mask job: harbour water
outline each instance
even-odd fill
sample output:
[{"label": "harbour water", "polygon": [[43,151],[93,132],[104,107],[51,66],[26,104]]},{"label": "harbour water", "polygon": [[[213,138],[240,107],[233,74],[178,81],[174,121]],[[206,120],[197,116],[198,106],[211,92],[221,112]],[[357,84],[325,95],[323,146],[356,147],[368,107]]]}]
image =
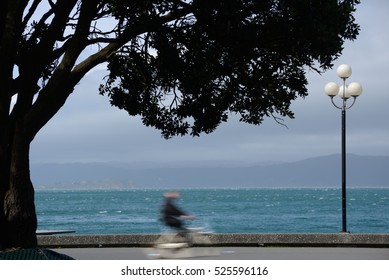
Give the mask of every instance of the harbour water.
[{"label": "harbour water", "polygon": [[[195,227],[203,227],[205,231],[220,233],[336,233],[341,231],[341,192],[340,188],[311,187],[313,188],[244,188],[182,189],[179,205],[185,211],[197,217],[189,225]],[[36,192],[36,207],[38,219],[38,230],[75,230],[77,234],[120,234],[143,233],[159,233],[168,230],[160,223],[160,209],[166,189],[132,189],[112,190],[108,189],[92,190],[41,190]],[[355,233],[389,233],[389,188],[365,187],[347,189],[347,219],[348,231]]]}]

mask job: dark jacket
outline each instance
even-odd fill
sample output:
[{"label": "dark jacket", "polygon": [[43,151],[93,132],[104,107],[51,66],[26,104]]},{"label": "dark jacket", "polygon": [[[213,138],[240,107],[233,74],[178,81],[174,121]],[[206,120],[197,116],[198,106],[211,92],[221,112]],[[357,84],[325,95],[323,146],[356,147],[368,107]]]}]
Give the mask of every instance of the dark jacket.
[{"label": "dark jacket", "polygon": [[166,198],[163,208],[162,212],[164,218],[169,217],[178,217],[182,215],[187,215],[177,207],[175,205],[173,201],[175,200],[172,198]]},{"label": "dark jacket", "polygon": [[177,218],[178,217],[182,215],[186,215],[185,213],[175,206],[173,198],[166,198],[162,211],[162,219],[165,224],[171,227],[172,227],[183,230],[183,225],[182,221]]}]

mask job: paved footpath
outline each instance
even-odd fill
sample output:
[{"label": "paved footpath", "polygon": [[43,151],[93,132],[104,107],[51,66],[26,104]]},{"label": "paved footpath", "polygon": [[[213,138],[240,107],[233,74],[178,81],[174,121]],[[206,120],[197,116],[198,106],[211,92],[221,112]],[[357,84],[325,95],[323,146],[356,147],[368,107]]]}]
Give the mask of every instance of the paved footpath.
[{"label": "paved footpath", "polygon": [[[323,247],[325,248],[317,247],[229,247],[212,248],[196,247],[190,248],[180,249],[172,253],[167,257],[171,258],[194,259],[233,260],[389,260],[389,248],[365,248]],[[75,259],[84,260],[135,260],[158,259],[161,253],[151,248],[120,248],[78,248],[52,249],[55,251],[69,256]]]}]

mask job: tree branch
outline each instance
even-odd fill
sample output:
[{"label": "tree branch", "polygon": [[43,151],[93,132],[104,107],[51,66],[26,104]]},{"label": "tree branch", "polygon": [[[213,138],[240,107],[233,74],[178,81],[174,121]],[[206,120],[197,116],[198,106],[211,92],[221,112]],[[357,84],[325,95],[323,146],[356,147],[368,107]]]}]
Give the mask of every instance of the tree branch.
[{"label": "tree branch", "polygon": [[23,26],[27,26],[27,24],[30,20],[31,18],[34,14],[38,6],[41,2],[43,0],[34,0],[28,12],[24,18],[23,22]]},{"label": "tree branch", "polygon": [[171,21],[179,18],[191,12],[191,8],[186,8],[184,9],[180,9],[174,12],[172,12],[157,19],[154,19],[149,22],[139,22],[128,28],[116,39],[107,41],[111,41],[109,44],[98,52],[90,56],[82,62],[77,65],[72,71],[72,75],[78,83],[79,81],[86,73],[99,64],[108,60],[110,56],[129,41],[138,35],[142,34],[146,32],[151,31],[162,25]]},{"label": "tree branch", "polygon": [[36,134],[58,111],[64,104],[68,96],[73,92],[74,88],[85,75],[92,69],[98,65],[108,60],[111,55],[123,46],[129,41],[138,35],[154,30],[163,24],[179,18],[191,12],[191,8],[180,9],[165,15],[159,18],[152,18],[148,21],[137,22],[125,30],[121,35],[99,51],[84,60],[73,68],[70,73],[68,72],[80,53],[89,42],[86,40],[92,18],[96,10],[98,0],[90,0],[82,3],[85,5],[85,12],[82,7],[76,32],[64,54],[64,58],[53,74],[51,78],[44,89],[42,89],[30,112],[26,118],[30,129],[31,141]]}]

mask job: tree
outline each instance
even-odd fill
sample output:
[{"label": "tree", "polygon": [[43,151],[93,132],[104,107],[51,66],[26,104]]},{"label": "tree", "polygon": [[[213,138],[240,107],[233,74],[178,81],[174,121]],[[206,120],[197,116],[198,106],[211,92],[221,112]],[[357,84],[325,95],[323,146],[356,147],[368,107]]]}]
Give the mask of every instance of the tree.
[{"label": "tree", "polygon": [[15,247],[33,247],[37,245],[36,232],[37,223],[34,201],[34,189],[30,179],[29,162],[29,147],[35,136],[64,104],[77,85],[88,72],[99,64],[108,63],[109,74],[99,89],[101,94],[108,96],[112,105],[125,110],[131,115],[140,115],[145,125],[156,127],[167,138],[177,135],[210,133],[232,113],[239,114],[241,121],[259,125],[267,116],[279,121],[285,117],[294,118],[290,108],[291,101],[307,95],[305,72],[310,68],[320,73],[332,66],[332,61],[340,55],[344,41],[356,39],[359,29],[353,16],[358,0],[328,0],[324,1],[298,0],[153,0],[46,0],[3,0],[0,4],[0,189],[0,249]]}]

